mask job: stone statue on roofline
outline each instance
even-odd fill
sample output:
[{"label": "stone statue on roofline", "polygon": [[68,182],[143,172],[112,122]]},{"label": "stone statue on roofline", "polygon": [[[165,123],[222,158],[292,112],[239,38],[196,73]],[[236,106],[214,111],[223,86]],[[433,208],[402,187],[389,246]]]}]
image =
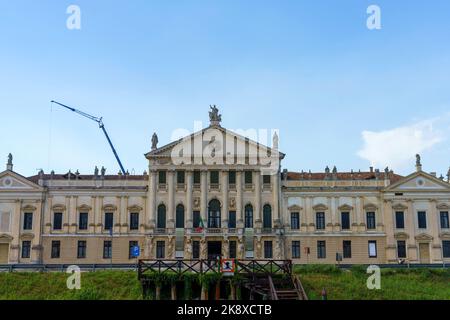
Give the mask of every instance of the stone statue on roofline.
[{"label": "stone statue on roofline", "polygon": [[221,114],[220,116],[219,111],[216,105],[210,105],[210,107],[211,111],[209,112],[210,124],[213,125],[220,126],[220,122],[222,121]]},{"label": "stone statue on roofline", "polygon": [[155,132],[152,137],[152,150],[156,150],[157,149],[158,141],[159,143],[158,137],[156,133],[157,132]]}]

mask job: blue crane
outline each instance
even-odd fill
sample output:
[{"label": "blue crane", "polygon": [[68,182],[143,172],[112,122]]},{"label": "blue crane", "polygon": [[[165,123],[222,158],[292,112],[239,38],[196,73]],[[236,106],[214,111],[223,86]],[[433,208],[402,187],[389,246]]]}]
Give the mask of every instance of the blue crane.
[{"label": "blue crane", "polygon": [[126,172],[114,147],[105,128],[104,124],[102,120],[102,117],[99,118],[91,115],[84,112],[55,101],[51,100],[53,101],[50,102],[58,105],[87,118],[94,121],[98,123],[99,126],[102,130],[105,135],[108,142],[111,148],[118,163],[123,174],[126,175]]}]

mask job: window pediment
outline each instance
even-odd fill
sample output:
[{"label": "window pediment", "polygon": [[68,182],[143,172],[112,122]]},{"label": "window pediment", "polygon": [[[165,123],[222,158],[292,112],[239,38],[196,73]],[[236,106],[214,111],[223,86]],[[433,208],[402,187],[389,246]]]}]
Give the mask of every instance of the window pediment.
[{"label": "window pediment", "polygon": [[117,206],[116,206],[112,204],[108,204],[104,205],[102,209],[104,210],[102,211],[115,211],[117,210]]},{"label": "window pediment", "polygon": [[318,204],[314,206],[313,205],[313,209],[316,211],[324,211],[328,210],[328,207],[324,204]]},{"label": "window pediment", "polygon": [[35,238],[33,237],[35,237],[33,233],[23,233],[20,237],[21,240],[31,240]]},{"label": "window pediment", "polygon": [[367,203],[369,204],[364,205],[364,209],[367,210],[372,210],[374,211],[378,209],[378,206],[372,203]]},{"label": "window pediment", "polygon": [[353,207],[347,204],[344,204],[340,206],[337,208],[341,211],[349,211],[353,210]]},{"label": "window pediment", "polygon": [[136,212],[140,212],[144,209],[140,206],[136,205],[131,205],[133,206],[129,206],[128,209],[130,211]]},{"label": "window pediment", "polygon": [[418,235],[414,238],[417,240],[420,241],[429,241],[433,240],[433,237],[427,234],[423,233]]},{"label": "window pediment", "polygon": [[408,234],[405,232],[398,232],[394,234],[395,239],[400,240],[405,240],[409,239],[409,234]]},{"label": "window pediment", "polygon": [[440,210],[450,210],[450,205],[449,205],[446,203],[441,203],[437,205],[437,209]]},{"label": "window pediment", "polygon": [[294,211],[300,211],[304,209],[300,206],[298,205],[293,205],[289,207],[288,206],[288,210],[292,212],[292,211],[296,212]]},{"label": "window pediment", "polygon": [[30,211],[32,212],[37,210],[38,209],[34,206],[28,204],[28,205],[23,206],[22,209],[24,211]]},{"label": "window pediment", "polygon": [[13,237],[7,234],[0,234],[0,242],[9,242],[13,240]]},{"label": "window pediment", "polygon": [[397,203],[395,204],[391,207],[395,210],[407,210],[408,208],[407,206],[401,203]]},{"label": "window pediment", "polygon": [[92,207],[88,205],[84,204],[80,206],[77,209],[80,211],[91,211],[92,209]]},{"label": "window pediment", "polygon": [[55,211],[61,212],[66,211],[66,206],[62,204],[56,204],[52,206],[52,210]]},{"label": "window pediment", "polygon": [[450,232],[442,232],[439,236],[441,239],[450,240]]}]

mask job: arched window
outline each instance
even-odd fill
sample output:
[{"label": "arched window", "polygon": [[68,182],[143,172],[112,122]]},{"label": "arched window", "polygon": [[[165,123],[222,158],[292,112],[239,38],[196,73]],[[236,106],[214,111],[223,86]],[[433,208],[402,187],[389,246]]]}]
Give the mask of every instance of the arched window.
[{"label": "arched window", "polygon": [[270,205],[266,204],[263,208],[263,228],[266,229],[271,229],[272,227],[272,210]]},{"label": "arched window", "polygon": [[245,228],[253,228],[253,206],[250,204],[249,204],[245,206]]},{"label": "arched window", "polygon": [[208,228],[221,228],[221,206],[219,201],[215,199],[214,199],[209,202],[208,213]]},{"label": "arched window", "polygon": [[184,206],[181,204],[179,204],[176,208],[176,228],[184,228],[185,224],[185,215]]},{"label": "arched window", "polygon": [[162,204],[158,206],[157,219],[157,228],[160,229],[165,229],[166,227],[166,206],[163,204]]}]

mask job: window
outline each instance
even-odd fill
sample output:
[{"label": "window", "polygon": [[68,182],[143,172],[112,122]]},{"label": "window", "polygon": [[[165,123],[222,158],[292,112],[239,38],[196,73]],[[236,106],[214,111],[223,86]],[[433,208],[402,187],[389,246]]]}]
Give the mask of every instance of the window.
[{"label": "window", "polygon": [[136,257],[134,255],[134,247],[140,246],[139,245],[138,241],[129,241],[129,259],[135,259]]},{"label": "window", "polygon": [[272,227],[272,213],[271,206],[266,204],[263,208],[263,228],[266,229],[271,229]]},{"label": "window", "polygon": [[28,213],[24,213],[23,230],[32,230],[33,218],[33,213],[26,212]]},{"label": "window", "polygon": [[30,258],[31,254],[31,241],[23,241],[22,244],[22,249],[21,256],[23,259],[27,259]]},{"label": "window", "polygon": [[426,213],[425,211],[419,211],[418,214],[418,228],[421,229],[425,229],[427,228]]},{"label": "window", "polygon": [[372,230],[376,229],[376,219],[375,212],[367,212],[366,214],[367,224],[367,228],[368,230]]},{"label": "window", "polygon": [[252,205],[249,204],[245,206],[245,228],[253,228],[253,209]]},{"label": "window", "polygon": [[301,256],[300,241],[292,241],[292,258],[295,259],[299,259]]},{"label": "window", "polygon": [[87,245],[86,241],[78,241],[77,252],[77,257],[78,259],[82,259],[86,258],[86,249]]},{"label": "window", "polygon": [[228,181],[230,185],[235,185],[236,183],[236,171],[229,171],[228,176]]},{"label": "window", "polygon": [[199,184],[201,183],[201,175],[200,171],[196,170],[194,170],[193,177],[193,183],[198,185]]},{"label": "window", "polygon": [[350,228],[350,213],[348,212],[342,212],[341,215],[341,220],[342,230],[349,230]]},{"label": "window", "polygon": [[221,220],[220,203],[218,200],[214,199],[210,201],[208,211],[208,228],[221,228]]},{"label": "window", "polygon": [[133,213],[130,213],[130,230],[138,230],[139,228],[139,213],[135,212],[131,212]]},{"label": "window", "polygon": [[325,259],[326,257],[326,241],[317,241],[317,255],[318,259]]},{"label": "window", "polygon": [[344,241],[343,242],[343,258],[352,258],[352,252],[351,241],[346,240]]},{"label": "window", "polygon": [[177,171],[177,184],[185,184],[185,171]]},{"label": "window", "polygon": [[232,259],[236,259],[237,257],[237,242],[235,241],[230,241],[229,244],[229,258]]},{"label": "window", "polygon": [[263,175],[263,184],[268,185],[272,184],[271,183],[271,176],[269,175]]},{"label": "window", "polygon": [[53,221],[53,230],[61,230],[62,228],[62,220],[63,214],[59,212],[55,212],[54,214]]},{"label": "window", "polygon": [[159,184],[166,184],[166,171],[159,171],[159,181],[158,179]]},{"label": "window", "polygon": [[376,258],[377,256],[377,241],[374,241],[372,240],[368,242],[369,259],[370,258]]},{"label": "window", "polygon": [[192,251],[193,257],[191,258],[195,259],[199,259],[200,257],[200,242],[198,241],[193,241],[192,244]]},{"label": "window", "polygon": [[264,258],[267,259],[272,259],[273,255],[272,241],[264,241]]},{"label": "window", "polygon": [[79,230],[87,230],[88,228],[88,213],[84,212],[81,212],[79,215]]},{"label": "window", "polygon": [[316,215],[316,229],[319,230],[324,230],[325,228],[325,213],[323,212],[317,212]]},{"label": "window", "polygon": [[176,208],[176,228],[184,229],[185,225],[185,210],[183,205],[181,204],[179,204]]},{"label": "window", "polygon": [[292,212],[291,215],[291,229],[296,230],[300,229],[300,216],[299,212]]},{"label": "window", "polygon": [[111,259],[112,257],[112,241],[107,240],[109,241],[104,241],[103,252],[103,258],[106,259]]},{"label": "window", "polygon": [[404,241],[397,241],[397,257],[400,258],[405,258],[407,257],[406,252],[406,242]]},{"label": "window", "polygon": [[440,221],[441,227],[442,229],[446,229],[450,228],[449,217],[449,213],[447,212],[440,212]]},{"label": "window", "polygon": [[165,205],[162,204],[158,206],[157,217],[157,228],[160,229],[165,229],[166,227],[166,209]]},{"label": "window", "polygon": [[180,205],[177,205],[176,216],[175,224],[175,228],[182,229],[184,229],[184,207],[182,204],[178,204]]},{"label": "window", "polygon": [[228,228],[232,229],[236,228],[236,211],[229,211]]},{"label": "window", "polygon": [[253,182],[253,172],[251,171],[246,171],[244,172],[245,178],[245,184],[252,184]]},{"label": "window", "polygon": [[210,171],[210,184],[219,184],[219,171]]},{"label": "window", "polygon": [[443,257],[446,258],[450,258],[450,240],[445,240],[442,242],[443,252]]},{"label": "window", "polygon": [[156,258],[159,259],[164,259],[165,257],[165,241],[157,241],[156,254]]},{"label": "window", "polygon": [[200,211],[193,211],[193,228],[199,228],[200,226]]},{"label": "window", "polygon": [[60,258],[60,241],[52,241],[51,252],[51,257],[52,259],[56,259]]},{"label": "window", "polygon": [[402,211],[397,211],[395,215],[396,227],[398,229],[404,229],[404,212]]},{"label": "window", "polygon": [[112,230],[113,226],[113,213],[105,213],[105,230]]}]

